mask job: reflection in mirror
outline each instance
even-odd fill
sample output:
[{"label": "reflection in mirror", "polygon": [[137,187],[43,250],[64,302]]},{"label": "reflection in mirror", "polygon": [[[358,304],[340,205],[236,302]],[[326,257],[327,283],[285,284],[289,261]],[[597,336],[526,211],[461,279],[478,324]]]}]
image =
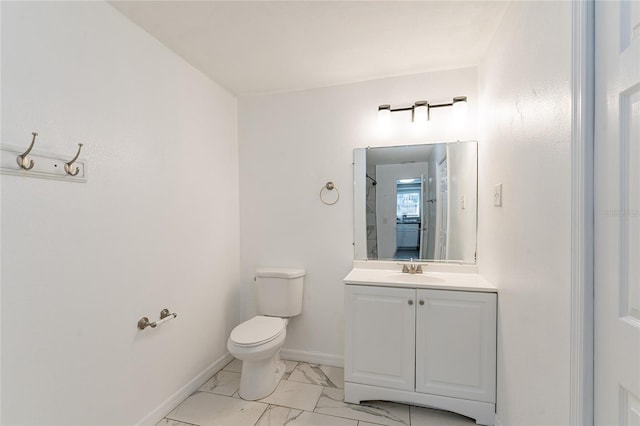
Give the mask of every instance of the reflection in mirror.
[{"label": "reflection in mirror", "polygon": [[476,257],[477,211],[477,143],[473,141],[420,145],[354,149],[355,215],[355,258],[374,260],[423,260],[447,262],[475,263]]}]

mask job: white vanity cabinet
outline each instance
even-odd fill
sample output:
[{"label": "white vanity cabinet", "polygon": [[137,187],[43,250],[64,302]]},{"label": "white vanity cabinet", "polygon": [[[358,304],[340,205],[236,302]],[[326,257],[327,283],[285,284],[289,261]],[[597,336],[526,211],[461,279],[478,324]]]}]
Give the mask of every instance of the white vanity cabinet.
[{"label": "white vanity cabinet", "polygon": [[417,293],[416,320],[416,391],[426,393],[491,403],[495,403],[496,393],[496,294],[479,292],[434,290],[426,290],[418,289]]},{"label": "white vanity cabinet", "polygon": [[495,414],[496,375],[496,325],[497,293],[485,291],[467,291],[375,285],[347,285],[345,303],[346,332],[345,353],[345,402],[356,403],[366,400],[387,400],[427,406],[455,412],[474,418],[478,424],[493,425]]},{"label": "white vanity cabinet", "polygon": [[345,379],[352,382],[405,390],[413,390],[415,381],[415,289],[360,286],[348,285],[346,292],[346,336]]}]

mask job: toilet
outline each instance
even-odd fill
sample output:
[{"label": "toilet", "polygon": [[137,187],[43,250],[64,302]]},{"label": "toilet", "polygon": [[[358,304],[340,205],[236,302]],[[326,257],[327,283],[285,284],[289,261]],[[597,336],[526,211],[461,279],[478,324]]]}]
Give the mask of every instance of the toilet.
[{"label": "toilet", "polygon": [[302,310],[303,285],[305,273],[305,269],[269,268],[257,268],[256,273],[256,294],[258,315],[240,324],[233,329],[227,343],[228,350],[234,357],[243,361],[239,392],[240,397],[246,400],[256,400],[266,397],[274,391],[285,371],[285,365],[280,360],[280,349],[285,342],[287,325],[290,317],[298,316]]}]

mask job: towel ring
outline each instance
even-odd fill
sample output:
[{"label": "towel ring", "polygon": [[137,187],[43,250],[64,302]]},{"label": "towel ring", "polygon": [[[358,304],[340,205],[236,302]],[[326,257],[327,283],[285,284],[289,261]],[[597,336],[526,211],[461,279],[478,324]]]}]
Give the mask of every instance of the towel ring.
[{"label": "towel ring", "polygon": [[[337,203],[340,197],[340,194],[337,188],[334,184],[334,183],[329,181],[321,188],[320,193],[320,198],[322,202],[326,205],[333,205]],[[330,191],[331,191],[335,190],[337,195],[335,200],[333,202],[329,202],[325,200],[323,195],[325,190]]]}]

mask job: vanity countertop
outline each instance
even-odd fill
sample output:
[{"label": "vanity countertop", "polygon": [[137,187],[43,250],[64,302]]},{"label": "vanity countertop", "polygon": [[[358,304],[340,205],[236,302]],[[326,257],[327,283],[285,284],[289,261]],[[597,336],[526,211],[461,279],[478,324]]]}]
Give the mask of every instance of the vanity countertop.
[{"label": "vanity countertop", "polygon": [[489,282],[476,273],[438,272],[428,270],[429,266],[423,267],[427,270],[422,274],[415,274],[403,273],[399,269],[379,269],[361,268],[355,267],[344,279],[345,284],[413,288],[484,292],[493,292],[497,293],[497,288]]}]

